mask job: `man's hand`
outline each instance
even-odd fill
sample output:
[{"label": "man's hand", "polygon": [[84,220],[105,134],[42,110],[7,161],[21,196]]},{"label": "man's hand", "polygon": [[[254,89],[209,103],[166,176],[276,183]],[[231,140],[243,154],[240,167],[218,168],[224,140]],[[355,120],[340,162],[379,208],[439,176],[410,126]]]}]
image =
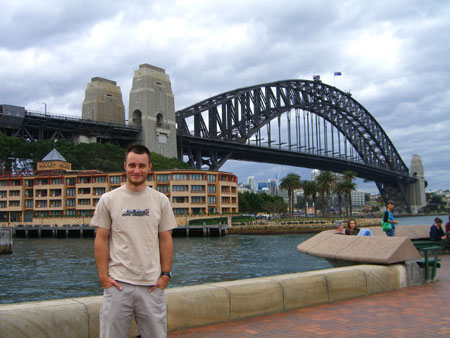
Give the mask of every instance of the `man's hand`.
[{"label": "man's hand", "polygon": [[122,288],[118,282],[111,277],[109,276],[105,277],[107,278],[99,278],[100,282],[104,289],[107,289],[114,286],[115,287],[120,291],[122,290]]},{"label": "man's hand", "polygon": [[156,285],[153,286],[149,288],[149,292],[152,292],[155,288],[159,288],[164,290],[167,286],[170,280],[169,276],[164,275],[160,277],[159,277],[157,281]]},{"label": "man's hand", "polygon": [[394,220],[393,223],[397,225],[398,223],[398,221]]}]

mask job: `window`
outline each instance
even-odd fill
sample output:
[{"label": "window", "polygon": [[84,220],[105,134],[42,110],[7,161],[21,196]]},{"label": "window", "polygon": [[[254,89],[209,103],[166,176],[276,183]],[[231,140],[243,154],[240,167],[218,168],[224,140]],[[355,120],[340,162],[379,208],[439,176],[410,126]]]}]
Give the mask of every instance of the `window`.
[{"label": "window", "polygon": [[20,196],[20,190],[10,190],[9,195],[12,197],[16,197]]},{"label": "window", "polygon": [[188,214],[188,208],[173,208],[173,211],[175,215],[184,215]]},{"label": "window", "polygon": [[92,211],[90,210],[81,210],[80,212],[80,216],[90,216],[92,215]]},{"label": "window", "polygon": [[66,207],[75,207],[76,203],[76,200],[74,199],[67,199],[66,202]]},{"label": "window", "polygon": [[208,185],[208,193],[213,194],[211,193],[216,193],[216,186],[214,185]]},{"label": "window", "polygon": [[209,196],[208,199],[208,204],[216,204],[216,197],[214,196]]},{"label": "window", "polygon": [[29,180],[25,180],[25,186],[28,187],[32,187],[33,185],[33,180],[31,179],[27,179]]},{"label": "window", "polygon": [[0,186],[8,186],[8,181],[6,180],[0,180]]},{"label": "window", "polygon": [[184,196],[182,197],[176,196],[172,198],[173,203],[188,203],[188,197],[184,197]]},{"label": "window", "polygon": [[195,192],[196,193],[200,192],[204,192],[204,188],[206,188],[202,185],[191,185],[191,192]]},{"label": "window", "polygon": [[61,184],[63,183],[63,179],[61,178],[52,178],[51,180],[51,184]]},{"label": "window", "polygon": [[157,174],[156,176],[156,180],[159,182],[168,182],[170,179],[170,174]]},{"label": "window", "polygon": [[0,208],[7,208],[7,202],[5,201],[0,201]]},{"label": "window", "polygon": [[72,209],[73,210],[66,210],[65,213],[66,216],[75,216],[76,214],[76,210]]},{"label": "window", "polygon": [[0,191],[0,198],[6,198],[7,196],[7,191]]},{"label": "window", "polygon": [[54,197],[58,197],[61,196],[61,189],[50,189],[50,196]]},{"label": "window", "polygon": [[190,174],[190,180],[203,180],[203,174]]},{"label": "window", "polygon": [[162,193],[168,193],[170,188],[168,185],[164,185],[162,186],[158,186],[157,185],[156,190]]},{"label": "window", "polygon": [[36,207],[39,208],[46,208],[47,206],[47,201],[45,200],[38,200],[40,201],[36,201]]},{"label": "window", "polygon": [[188,185],[173,185],[172,187],[172,191],[175,192],[184,192],[188,191]]},{"label": "window", "polygon": [[84,184],[92,183],[91,182],[91,177],[80,177],[79,179],[79,183]]},{"label": "window", "polygon": [[122,180],[122,176],[111,176],[110,179],[110,183],[113,184],[120,184]]},{"label": "window", "polygon": [[200,196],[192,196],[191,199],[191,203],[196,204],[201,204],[205,202],[204,197]]},{"label": "window", "polygon": [[52,210],[54,211],[50,211],[50,215],[53,216],[62,216],[63,213],[62,210]]},{"label": "window", "polygon": [[153,174],[149,174],[147,177],[147,181],[153,181]]},{"label": "window", "polygon": [[222,186],[221,188],[221,192],[224,193],[230,193],[230,187],[228,186]]},{"label": "window", "polygon": [[33,197],[33,189],[28,189],[26,191],[25,189],[24,195],[25,193],[25,197]]},{"label": "window", "polygon": [[38,185],[47,185],[48,183],[48,179],[38,179],[37,182]]},{"label": "window", "polygon": [[230,198],[228,197],[222,197],[221,201],[223,202],[221,203],[226,203],[226,204],[230,203]]},{"label": "window", "polygon": [[50,200],[50,207],[61,207],[62,203],[61,200]]},{"label": "window", "polygon": [[45,189],[38,189],[40,190],[36,190],[36,197],[46,197],[47,195],[47,190]]},{"label": "window", "polygon": [[187,180],[187,174],[173,174],[173,180]]},{"label": "window", "polygon": [[94,178],[94,182],[97,183],[106,183],[106,176],[95,176]]},{"label": "window", "polygon": [[90,205],[91,203],[90,204],[90,199],[79,199],[78,201],[78,205]]},{"label": "window", "polygon": [[101,195],[106,192],[106,189],[102,187],[103,188],[94,188],[94,195]]},{"label": "window", "polygon": [[160,113],[158,113],[157,116],[157,127],[160,128],[164,128],[164,118],[162,114]]},{"label": "window", "polygon": [[225,175],[220,175],[220,181],[228,181],[228,177]]},{"label": "window", "polygon": [[97,205],[99,201],[99,199],[93,199],[93,206],[97,206]]},{"label": "window", "polygon": [[76,189],[74,188],[67,188],[66,191],[66,195],[69,196],[75,196],[76,194]]},{"label": "window", "polygon": [[70,177],[72,178],[66,178],[66,185],[73,186],[76,184],[76,178],[74,177]]},{"label": "window", "polygon": [[217,213],[217,209],[214,207],[209,207],[208,209],[208,213],[211,214],[213,213]]},{"label": "window", "polygon": [[21,180],[12,180],[11,182],[11,186],[20,186],[21,184]]},{"label": "window", "polygon": [[200,214],[204,214],[205,213],[205,209],[203,208],[192,208],[191,211],[192,209],[192,214],[196,215]]},{"label": "window", "polygon": [[27,208],[31,208],[29,209],[33,208],[33,201],[31,200],[25,200],[24,203],[24,207]]},{"label": "window", "polygon": [[208,174],[207,175],[207,181],[210,182],[216,182],[216,175]]},{"label": "window", "polygon": [[89,194],[91,193],[91,189],[89,188],[79,188],[78,190],[78,194]]}]

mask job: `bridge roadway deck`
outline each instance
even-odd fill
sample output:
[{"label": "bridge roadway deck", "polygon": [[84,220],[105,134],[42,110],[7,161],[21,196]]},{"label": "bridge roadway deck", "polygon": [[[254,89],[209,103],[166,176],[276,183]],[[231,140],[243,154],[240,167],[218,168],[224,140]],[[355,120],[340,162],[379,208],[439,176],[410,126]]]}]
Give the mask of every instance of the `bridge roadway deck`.
[{"label": "bridge roadway deck", "polygon": [[224,337],[230,338],[253,337],[397,337],[450,337],[450,255],[441,256],[442,266],[438,271],[437,277],[439,281],[422,285],[355,299],[302,308],[287,312],[251,318],[169,333],[169,337],[219,338]]}]

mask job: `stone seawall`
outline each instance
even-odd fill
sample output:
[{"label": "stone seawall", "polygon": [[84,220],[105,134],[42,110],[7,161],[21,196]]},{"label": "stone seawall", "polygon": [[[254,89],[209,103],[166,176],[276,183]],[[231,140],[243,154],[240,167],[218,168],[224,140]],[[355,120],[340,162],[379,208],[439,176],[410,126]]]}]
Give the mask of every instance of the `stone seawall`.
[{"label": "stone seawall", "polygon": [[[251,222],[247,224],[234,224],[229,229],[229,234],[272,234],[295,233],[318,233],[325,230],[334,229],[334,221],[318,221],[303,223],[303,221],[281,222],[264,222],[266,223]],[[359,227],[367,227],[380,226],[380,219],[375,218],[373,219],[358,219],[357,223]]]},{"label": "stone seawall", "polygon": [[[168,330],[174,330],[199,326],[254,316],[280,312],[297,308],[359,297],[406,287],[410,285],[408,273],[404,265],[397,264],[392,266],[364,265],[250,279],[167,289],[166,294],[168,313]],[[92,297],[0,305],[0,330],[2,338],[23,337],[99,337],[99,312],[102,296]],[[130,333],[130,337],[136,337],[138,333],[134,321]]]}]

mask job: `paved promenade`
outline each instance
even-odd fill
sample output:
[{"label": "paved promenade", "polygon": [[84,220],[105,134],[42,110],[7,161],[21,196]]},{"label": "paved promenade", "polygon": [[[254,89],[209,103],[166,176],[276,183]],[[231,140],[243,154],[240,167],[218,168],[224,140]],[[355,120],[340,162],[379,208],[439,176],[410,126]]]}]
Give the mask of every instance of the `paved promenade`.
[{"label": "paved promenade", "polygon": [[251,318],[247,319],[169,333],[169,337],[225,337],[229,338],[254,337],[398,337],[450,337],[450,255],[442,256],[442,267],[438,271],[438,282],[379,294],[365,297],[308,307],[282,313]]}]

